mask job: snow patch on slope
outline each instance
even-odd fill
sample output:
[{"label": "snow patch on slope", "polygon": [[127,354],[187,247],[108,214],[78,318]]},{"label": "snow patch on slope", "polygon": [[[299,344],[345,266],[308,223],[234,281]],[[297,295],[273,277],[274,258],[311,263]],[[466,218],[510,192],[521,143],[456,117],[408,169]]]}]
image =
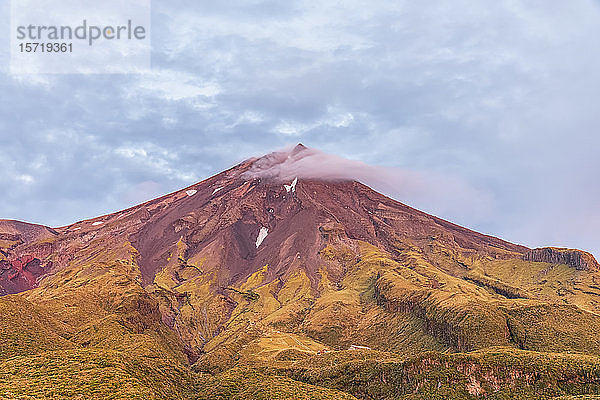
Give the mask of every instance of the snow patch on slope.
[{"label": "snow patch on slope", "polygon": [[223,189],[223,187],[219,187],[215,189],[214,189],[212,193],[213,195],[219,191]]},{"label": "snow patch on slope", "polygon": [[257,237],[256,242],[256,247],[258,248],[265,238],[267,237],[268,233],[268,228],[262,226]]},{"label": "snow patch on slope", "polygon": [[197,190],[188,190],[187,189],[186,194],[190,197],[196,194],[197,192]]},{"label": "snow patch on slope", "polygon": [[105,222],[100,221],[92,223],[92,226],[96,226],[101,225]]},{"label": "snow patch on slope", "polygon": [[286,192],[291,192],[289,191],[295,192],[296,186],[298,180],[297,176],[292,182],[291,185],[284,185]]}]

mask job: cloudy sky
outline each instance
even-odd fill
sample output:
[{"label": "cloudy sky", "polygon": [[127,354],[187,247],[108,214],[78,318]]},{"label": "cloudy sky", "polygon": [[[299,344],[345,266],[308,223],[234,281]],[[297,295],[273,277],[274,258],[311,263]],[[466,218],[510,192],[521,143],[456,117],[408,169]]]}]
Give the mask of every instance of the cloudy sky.
[{"label": "cloudy sky", "polygon": [[235,1],[171,0],[152,3],[152,69],[141,73],[113,75],[21,75],[9,73],[9,2],[1,1],[0,78],[0,217],[58,226],[123,208],[197,182],[244,159],[300,142],[328,153],[376,166],[384,178],[369,183],[396,199],[471,228],[530,246],[555,245],[583,248],[600,255],[600,187],[597,176],[600,171],[600,2],[590,0],[556,1],[375,1]]}]

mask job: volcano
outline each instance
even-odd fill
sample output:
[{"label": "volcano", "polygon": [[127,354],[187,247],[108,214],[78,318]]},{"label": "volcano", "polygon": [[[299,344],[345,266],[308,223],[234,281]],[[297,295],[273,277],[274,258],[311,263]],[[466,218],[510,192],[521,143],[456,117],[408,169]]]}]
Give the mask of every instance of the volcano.
[{"label": "volcano", "polygon": [[305,168],[317,151],[300,146],[247,161],[189,187],[123,211],[54,228],[0,219],[0,295],[2,316],[0,352],[1,374],[0,394],[60,398],[68,393],[147,398],[430,398],[433,393],[445,393],[446,398],[478,398],[492,395],[559,396],[600,392],[600,267],[592,255],[580,250],[553,247],[533,249],[469,230],[391,199],[356,181],[329,173],[319,177]]}]

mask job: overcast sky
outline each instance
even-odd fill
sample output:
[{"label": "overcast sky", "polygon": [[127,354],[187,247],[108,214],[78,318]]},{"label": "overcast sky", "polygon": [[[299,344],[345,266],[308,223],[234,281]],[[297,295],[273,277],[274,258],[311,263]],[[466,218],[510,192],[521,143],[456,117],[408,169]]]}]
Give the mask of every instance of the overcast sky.
[{"label": "overcast sky", "polygon": [[400,201],[474,229],[530,246],[555,245],[587,249],[600,257],[600,156],[600,3],[589,0],[557,1],[341,1],[231,1],[173,0],[152,2],[152,71],[140,74],[106,75],[9,75],[9,2],[0,3],[1,38],[0,68],[0,217],[58,226],[121,209],[197,182],[244,159],[300,142],[335,155],[386,168],[387,174],[413,177],[411,183],[392,178],[378,188]]}]

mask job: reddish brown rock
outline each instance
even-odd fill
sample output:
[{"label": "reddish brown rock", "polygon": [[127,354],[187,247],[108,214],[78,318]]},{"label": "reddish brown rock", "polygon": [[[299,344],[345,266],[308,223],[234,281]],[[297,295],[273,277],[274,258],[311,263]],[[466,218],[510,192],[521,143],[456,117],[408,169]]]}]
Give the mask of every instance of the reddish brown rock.
[{"label": "reddish brown rock", "polygon": [[52,253],[52,241],[59,233],[45,226],[10,220],[0,220],[0,294],[8,294],[21,292],[36,287],[40,279],[49,272],[52,262],[41,262]]},{"label": "reddish brown rock", "polygon": [[527,261],[551,263],[554,264],[566,264],[578,270],[587,271],[600,271],[600,266],[592,254],[584,251],[573,249],[550,247],[532,249],[523,255],[523,260]]}]

